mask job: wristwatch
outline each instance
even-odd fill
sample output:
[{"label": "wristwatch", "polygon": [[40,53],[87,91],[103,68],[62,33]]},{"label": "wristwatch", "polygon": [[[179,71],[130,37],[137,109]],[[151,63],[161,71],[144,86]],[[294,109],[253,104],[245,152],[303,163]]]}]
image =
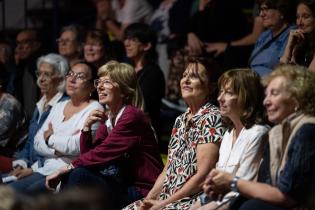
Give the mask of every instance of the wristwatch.
[{"label": "wristwatch", "polygon": [[230,183],[230,190],[234,192],[238,192],[237,183],[240,178],[241,177],[235,176]]},{"label": "wristwatch", "polygon": [[72,163],[71,163],[67,165],[67,169],[70,170],[74,169],[74,165],[73,167]]}]

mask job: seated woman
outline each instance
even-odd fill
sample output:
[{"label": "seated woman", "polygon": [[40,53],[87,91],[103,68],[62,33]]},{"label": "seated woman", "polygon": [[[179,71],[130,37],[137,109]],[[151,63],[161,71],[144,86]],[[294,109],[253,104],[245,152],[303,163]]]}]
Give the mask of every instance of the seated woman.
[{"label": "seated woman", "polygon": [[[60,175],[69,173],[68,178],[63,179],[62,183],[65,187],[91,185],[101,186],[108,195],[116,208],[120,208],[129,203],[146,195],[161,171],[163,166],[161,158],[158,151],[157,141],[148,119],[143,110],[143,99],[138,85],[134,68],[127,64],[114,61],[110,61],[98,70],[99,79],[94,81],[97,88],[100,102],[108,107],[108,113],[98,109],[92,112],[85,122],[81,136],[80,147],[80,156],[71,162],[69,166],[60,168],[58,171],[47,178],[46,184],[48,188],[53,188],[55,183],[60,179]],[[106,122],[101,124],[94,139],[91,130],[91,125],[97,122],[103,122],[106,118]]]},{"label": "seated woman", "polygon": [[[219,156],[219,161],[217,162],[216,169],[231,173],[246,180],[253,180],[258,172],[259,165],[261,161],[262,151],[266,138],[265,138],[270,126],[265,125],[264,114],[263,102],[264,90],[261,84],[259,75],[255,72],[249,69],[236,69],[225,72],[218,80],[220,91],[218,98],[220,106],[220,112],[223,117],[225,117],[230,129],[225,133],[220,147]],[[195,209],[202,204],[210,203],[206,205],[201,209],[213,209],[223,204],[227,197],[236,197],[238,193],[230,192],[223,198],[223,203],[215,200],[212,203],[210,197],[206,197],[204,193],[200,198],[202,200],[196,203],[192,209]]]},{"label": "seated woman", "polygon": [[43,158],[34,150],[34,138],[37,132],[41,127],[45,121],[49,114],[53,106],[57,104],[59,101],[63,101],[68,98],[64,95],[65,77],[69,69],[69,65],[66,59],[60,55],[54,54],[48,54],[41,57],[37,60],[37,85],[39,86],[42,96],[42,98],[38,101],[28,128],[28,138],[22,150],[17,154],[16,159],[12,162],[13,171],[10,173],[15,176],[19,179],[29,175],[35,170],[42,165]]},{"label": "seated woman", "polygon": [[315,50],[314,52],[315,44],[315,0],[300,0],[297,9],[297,15],[296,24],[298,28],[295,30],[291,30],[287,44],[283,55],[280,60],[281,63],[293,63],[305,66],[308,66],[309,70],[315,72]]},{"label": "seated woman", "polygon": [[263,159],[259,172],[258,182],[248,181],[232,174],[216,170],[211,171],[209,178],[205,183],[204,189],[207,194],[220,194],[231,190],[239,193],[246,198],[244,203],[240,198],[234,204],[230,206],[230,209],[253,210],[280,210],[296,208],[300,207],[304,209],[315,209],[314,203],[315,175],[315,143],[314,139],[315,133],[315,77],[302,66],[284,65],[276,68],[264,82],[267,86],[264,104],[267,110],[268,120],[276,124],[269,132],[269,144],[265,148]]},{"label": "seated woman", "polygon": [[219,147],[225,128],[222,123],[220,114],[218,108],[209,102],[210,96],[214,89],[213,85],[216,80],[214,68],[211,64],[201,59],[194,59],[189,62],[181,80],[181,93],[188,106],[187,111],[178,117],[174,125],[168,149],[168,159],[163,171],[159,176],[151,190],[143,201],[138,201],[124,208],[127,209],[189,209],[192,203],[196,201],[198,196],[202,189],[202,183],[206,176],[215,165],[218,157]]},{"label": "seated woman", "polygon": [[5,91],[8,80],[7,81],[5,71],[2,66],[0,62],[0,173],[6,173],[10,171],[13,157],[17,151],[21,148],[27,136],[27,129],[26,116],[20,103],[17,99]]},{"label": "seated woman", "polygon": [[[25,192],[43,191],[46,190],[45,183],[45,177],[70,163],[75,158],[79,155],[80,151],[79,143],[80,139],[80,132],[84,125],[84,122],[92,110],[97,109],[103,110],[102,106],[97,101],[89,99],[91,94],[94,90],[92,79],[96,78],[96,72],[91,64],[84,62],[79,62],[73,66],[66,76],[66,93],[70,98],[55,105],[44,123],[37,133],[34,139],[34,147],[36,152],[44,158],[43,165],[35,170],[32,174],[10,184],[16,191]],[[96,130],[98,126],[94,125],[91,130]]]},{"label": "seated woman", "polygon": [[248,62],[250,66],[250,68],[257,72],[261,77],[268,75],[272,70],[275,66],[279,64],[279,60],[283,53],[287,42],[290,30],[294,28],[293,24],[295,15],[291,8],[294,8],[293,1],[281,0],[264,0],[260,5],[260,15],[262,19],[263,25],[266,29],[259,37],[255,44],[255,45]]}]

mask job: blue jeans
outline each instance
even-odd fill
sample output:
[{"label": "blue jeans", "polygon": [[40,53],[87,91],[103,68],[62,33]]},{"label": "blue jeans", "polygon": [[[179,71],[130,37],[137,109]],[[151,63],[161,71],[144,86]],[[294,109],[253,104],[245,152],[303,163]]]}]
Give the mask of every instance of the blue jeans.
[{"label": "blue jeans", "polygon": [[232,204],[229,208],[229,210],[290,210],[286,208],[273,205],[266,202],[254,199],[250,199],[248,200],[241,197],[237,199],[237,201]]},{"label": "blue jeans", "polygon": [[104,195],[104,199],[111,204],[115,208],[121,208],[134,201],[139,199],[143,197],[141,193],[133,186],[129,187],[113,178],[110,176],[105,176],[98,172],[83,167],[81,168],[76,168],[72,171],[71,171],[69,175],[62,178],[62,189],[71,188],[78,186],[85,187],[94,187],[100,189]]},{"label": "blue jeans", "polygon": [[31,193],[46,192],[48,191],[45,186],[45,178],[47,177],[39,173],[33,173],[32,175],[28,176],[16,181],[9,184],[10,188],[11,187],[18,192],[25,193]]}]

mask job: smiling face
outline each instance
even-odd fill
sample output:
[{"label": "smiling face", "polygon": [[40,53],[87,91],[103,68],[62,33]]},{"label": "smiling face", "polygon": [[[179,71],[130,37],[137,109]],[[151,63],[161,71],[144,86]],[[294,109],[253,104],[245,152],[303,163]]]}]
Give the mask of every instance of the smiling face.
[{"label": "smiling face", "polygon": [[116,107],[120,107],[123,102],[124,95],[121,90],[118,84],[118,83],[115,82],[111,80],[111,79],[107,74],[106,76],[102,76],[96,81],[98,81],[95,85],[97,89],[99,97],[99,102],[104,105],[108,105],[113,111]]},{"label": "smiling face", "polygon": [[297,107],[297,103],[295,99],[291,96],[287,89],[285,85],[286,81],[286,78],[282,76],[278,76],[276,77],[270,81],[266,89],[266,95],[263,103],[266,108],[267,113],[269,122],[276,123],[276,124],[281,123],[284,119],[290,115],[295,112],[295,107]]},{"label": "smiling face", "polygon": [[77,63],[79,64],[74,65],[68,73],[66,77],[66,91],[69,96],[72,97],[88,98],[93,89],[93,86],[90,80],[91,80],[92,75],[91,70],[87,65],[82,63]]},{"label": "smiling face", "polygon": [[299,29],[302,29],[304,33],[310,33],[314,31],[315,27],[315,18],[313,13],[312,15],[312,12],[309,7],[302,3],[298,5],[297,10],[297,14],[296,23]]},{"label": "smiling face", "polygon": [[281,24],[282,20],[282,15],[279,10],[270,8],[265,4],[263,3],[260,8],[260,15],[262,18],[264,27],[271,29],[280,24]]},{"label": "smiling face", "polygon": [[219,103],[220,107],[220,112],[222,116],[227,117],[230,119],[238,118],[239,119],[241,114],[241,110],[240,106],[238,102],[238,96],[232,88],[231,86],[231,82],[227,82],[229,83],[225,83],[220,89],[219,95],[217,99]]},{"label": "smiling face", "polygon": [[209,88],[209,83],[205,68],[200,64],[198,64],[198,73],[196,70],[197,65],[194,63],[190,63],[187,67],[183,74],[182,78],[180,82],[181,92],[183,99],[187,102],[198,102],[207,100],[209,96],[210,91]]},{"label": "smiling face", "polygon": [[50,96],[55,94],[56,92],[57,94],[57,88],[60,83],[62,79],[59,77],[58,76],[52,65],[51,65],[47,63],[41,63],[37,72],[38,77],[37,82],[38,85],[42,94],[44,95],[48,95]]},{"label": "smiling face", "polygon": [[104,47],[103,47],[101,42],[97,40],[90,37],[87,37],[86,41],[84,45],[84,57],[86,61],[92,63],[96,63],[100,61],[104,58]]}]

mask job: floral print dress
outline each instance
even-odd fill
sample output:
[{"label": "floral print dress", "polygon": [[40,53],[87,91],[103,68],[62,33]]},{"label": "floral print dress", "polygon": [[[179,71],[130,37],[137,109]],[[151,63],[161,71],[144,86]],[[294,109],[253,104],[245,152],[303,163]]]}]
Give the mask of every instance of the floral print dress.
[{"label": "floral print dress", "polygon": [[[193,176],[197,173],[197,144],[214,143],[219,143],[222,139],[225,129],[224,125],[222,123],[220,114],[218,108],[209,103],[208,103],[199,109],[198,113],[196,114],[189,120],[190,109],[178,117],[175,122],[172,132],[168,150],[168,166],[159,200],[165,200],[182,188],[185,183]],[[164,207],[163,209],[189,209],[193,203],[197,200],[198,194],[183,198]],[[126,207],[124,210],[137,209],[136,202]]]}]

